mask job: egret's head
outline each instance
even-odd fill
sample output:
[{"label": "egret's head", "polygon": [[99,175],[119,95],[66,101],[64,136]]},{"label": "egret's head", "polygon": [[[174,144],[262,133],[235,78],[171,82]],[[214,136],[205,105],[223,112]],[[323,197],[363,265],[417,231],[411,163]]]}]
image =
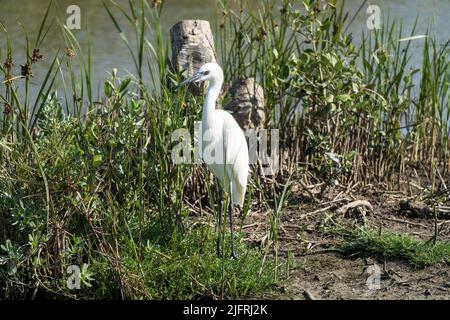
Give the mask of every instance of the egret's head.
[{"label": "egret's head", "polygon": [[218,64],[214,63],[207,63],[202,66],[192,77],[180,83],[179,86],[181,86],[190,83],[195,83],[208,81],[213,82],[217,82],[221,84],[223,81],[223,72],[221,68]]}]

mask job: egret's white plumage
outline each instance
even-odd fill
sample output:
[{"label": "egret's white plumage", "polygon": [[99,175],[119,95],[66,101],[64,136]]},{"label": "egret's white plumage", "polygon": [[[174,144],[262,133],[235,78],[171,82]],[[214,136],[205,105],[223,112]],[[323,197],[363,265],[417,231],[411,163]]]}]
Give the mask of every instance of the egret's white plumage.
[{"label": "egret's white plumage", "polygon": [[[223,82],[223,72],[220,66],[215,63],[207,63],[201,67],[194,76],[180,84],[208,81],[209,85],[205,96],[202,114],[202,157],[208,168],[212,172],[226,192],[230,193],[232,204],[236,205],[243,206],[246,191],[249,168],[249,161],[248,148],[245,136],[242,130],[231,114],[225,111],[215,108]],[[231,206],[230,202],[230,223],[232,232]],[[235,255],[233,245],[233,257]]]},{"label": "egret's white plumage", "polygon": [[[205,98],[202,114],[202,125],[203,141],[202,146],[203,158],[208,168],[220,182],[226,191],[231,191],[231,197],[233,204],[242,206],[244,201],[247,183],[249,167],[248,146],[243,132],[236,121],[230,113],[219,109],[215,109],[216,101],[220,93],[223,80],[222,70],[218,65],[210,63],[203,66],[198,72],[207,72],[205,81],[209,81],[209,86]],[[216,153],[209,153],[208,150],[214,150]]]}]

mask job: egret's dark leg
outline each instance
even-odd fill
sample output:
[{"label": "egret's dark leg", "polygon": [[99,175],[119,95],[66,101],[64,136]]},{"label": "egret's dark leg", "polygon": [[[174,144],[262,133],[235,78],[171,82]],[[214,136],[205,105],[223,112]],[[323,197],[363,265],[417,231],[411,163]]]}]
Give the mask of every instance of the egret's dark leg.
[{"label": "egret's dark leg", "polygon": [[231,237],[232,254],[232,258],[236,259],[237,257],[235,252],[234,239],[233,220],[233,213],[232,211],[233,207],[231,199],[229,199],[229,207],[228,211],[230,227]]},{"label": "egret's dark leg", "polygon": [[222,230],[222,225],[221,227],[222,222],[222,218],[223,196],[223,192],[220,186],[218,184],[219,200],[219,204],[218,221],[217,232],[216,251],[217,255],[220,256],[222,255],[220,246],[220,242]]}]

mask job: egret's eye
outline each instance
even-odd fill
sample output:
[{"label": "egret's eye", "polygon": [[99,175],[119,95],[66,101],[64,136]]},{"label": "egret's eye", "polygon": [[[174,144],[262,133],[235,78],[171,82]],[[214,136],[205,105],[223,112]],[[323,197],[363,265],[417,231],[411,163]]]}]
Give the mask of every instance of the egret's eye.
[{"label": "egret's eye", "polygon": [[207,75],[211,72],[207,70],[208,71],[204,71],[203,74],[203,75]]}]

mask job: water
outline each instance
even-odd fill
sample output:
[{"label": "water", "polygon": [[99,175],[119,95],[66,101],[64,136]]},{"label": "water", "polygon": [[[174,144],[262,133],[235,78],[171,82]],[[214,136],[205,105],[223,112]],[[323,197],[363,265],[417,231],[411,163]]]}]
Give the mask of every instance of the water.
[{"label": "water", "polygon": [[[82,48],[87,48],[90,42],[92,46],[92,62],[94,82],[104,80],[114,67],[123,75],[127,71],[134,72],[135,68],[127,47],[121,39],[112,21],[100,0],[58,0],[60,9],[53,12],[53,16],[57,15],[67,20],[66,8],[74,3],[81,8],[81,30],[73,30]],[[17,68],[26,61],[24,29],[30,36],[30,40],[33,45],[47,8],[47,0],[30,1],[26,0],[0,0],[0,21],[6,25],[15,51],[14,59]],[[169,28],[178,21],[184,19],[204,19],[213,22],[217,11],[216,0],[167,0],[165,4],[164,13],[162,17],[163,29],[169,38]],[[40,65],[36,65],[33,69],[34,77],[30,82],[35,86],[39,84],[40,76],[44,76],[53,56],[60,50],[65,51],[65,46],[59,30],[56,26],[49,33],[40,49],[46,58]],[[124,32],[133,44],[133,29],[117,10],[113,10]],[[2,33],[0,39],[0,50],[5,50],[7,44]],[[127,5],[128,1],[120,0],[116,2],[128,9]],[[19,23],[26,28],[21,27]]]},{"label": "water", "polygon": [[[113,68],[117,68],[120,75],[124,75],[127,71],[134,72],[134,66],[126,46],[120,38],[100,0],[58,0],[59,9],[52,13],[61,16],[64,22],[67,17],[66,9],[69,5],[76,4],[81,8],[81,30],[74,32],[83,48],[88,46],[88,42],[92,42],[92,61],[94,84],[102,83]],[[388,16],[402,20],[405,28],[405,35],[408,34],[416,18],[420,13],[420,18],[416,34],[424,34],[431,24],[438,31],[435,35],[439,43],[444,43],[449,39],[450,23],[449,15],[450,11],[450,0],[371,0],[371,4],[378,5],[381,10],[382,19]],[[0,21],[7,26],[15,51],[16,68],[26,60],[24,52],[25,43],[24,38],[24,29],[30,36],[30,42],[34,43],[39,26],[46,10],[47,0],[0,0]],[[178,21],[184,19],[202,19],[209,20],[214,27],[221,9],[216,0],[164,0],[165,4],[162,19],[163,29],[168,37],[170,27]],[[54,55],[60,50],[64,50],[65,46],[58,29],[54,28],[50,32],[40,49],[46,58],[41,64],[34,67],[33,71],[35,76],[31,82],[33,92],[39,85]],[[367,4],[355,18],[349,29],[357,40],[363,31],[368,32],[366,21],[370,15],[366,13]],[[354,15],[363,2],[362,0],[347,0],[346,6],[350,13],[350,18]],[[114,11],[126,34],[133,36],[131,28],[115,9]],[[3,34],[0,34],[0,47],[3,57],[6,44]],[[422,40],[415,40],[412,47],[420,51]],[[128,1],[122,0],[116,0],[120,4],[126,7]]]}]

